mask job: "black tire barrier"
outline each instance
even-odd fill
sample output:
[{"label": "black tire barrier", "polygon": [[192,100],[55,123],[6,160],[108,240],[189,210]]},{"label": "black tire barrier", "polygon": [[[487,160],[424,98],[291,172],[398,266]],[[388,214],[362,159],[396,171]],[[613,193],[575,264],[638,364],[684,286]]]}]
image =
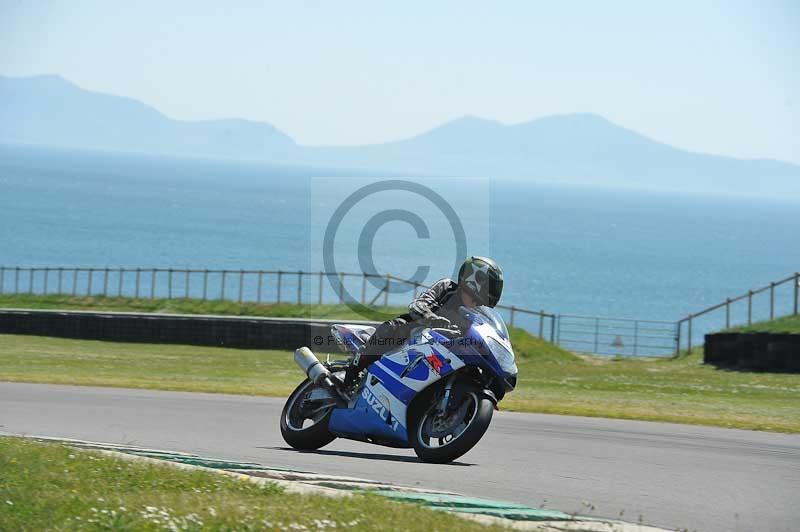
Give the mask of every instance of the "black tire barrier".
[{"label": "black tire barrier", "polygon": [[[315,351],[328,352],[338,351],[330,330],[331,324],[343,321],[281,318],[130,313],[44,310],[10,309],[0,309],[0,334],[14,334],[125,342],[180,344],[255,349],[285,349],[292,350],[305,345]],[[369,323],[365,322],[343,320],[349,323]]]},{"label": "black tire barrier", "polygon": [[800,372],[800,334],[789,333],[748,332],[746,333],[715,333],[705,335],[704,356],[704,363],[724,368],[757,371],[786,372]]}]

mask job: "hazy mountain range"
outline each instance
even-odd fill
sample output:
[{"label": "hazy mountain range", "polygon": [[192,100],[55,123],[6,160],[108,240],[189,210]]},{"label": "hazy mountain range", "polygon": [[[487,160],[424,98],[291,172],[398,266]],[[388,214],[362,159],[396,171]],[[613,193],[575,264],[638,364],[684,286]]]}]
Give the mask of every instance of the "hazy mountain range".
[{"label": "hazy mountain range", "polygon": [[129,98],[84,90],[58,76],[0,77],[0,142],[84,149],[116,150],[186,156],[231,158],[296,164],[431,174],[525,178],[556,182],[589,183],[695,190],[800,195],[800,166],[772,160],[748,160],[690,152],[660,143],[592,114],[557,115],[513,125],[466,116],[409,139],[381,144],[341,147],[303,147],[269,123],[242,120],[174,121],[148,105]]}]

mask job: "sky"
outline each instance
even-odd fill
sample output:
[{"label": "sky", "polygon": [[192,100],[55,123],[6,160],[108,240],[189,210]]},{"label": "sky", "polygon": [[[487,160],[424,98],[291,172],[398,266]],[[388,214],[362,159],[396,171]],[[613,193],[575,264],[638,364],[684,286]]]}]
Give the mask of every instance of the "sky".
[{"label": "sky", "polygon": [[275,2],[117,2],[0,0],[0,75],[59,74],[84,88],[136,98],[177,119],[242,118],[270,122],[303,145],[343,145],[385,142],[409,137],[461,116],[471,114],[512,124],[559,113],[591,112],[660,141],[688,150],[748,158],[770,158],[800,163],[800,1],[540,2],[407,1]]}]

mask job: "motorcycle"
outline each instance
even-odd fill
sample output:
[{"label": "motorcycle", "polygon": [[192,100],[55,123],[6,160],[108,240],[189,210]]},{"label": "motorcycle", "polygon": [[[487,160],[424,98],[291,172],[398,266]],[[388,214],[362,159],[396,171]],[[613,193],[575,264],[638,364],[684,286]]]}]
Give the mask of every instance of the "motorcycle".
[{"label": "motorcycle", "polygon": [[282,436],[291,447],[301,450],[319,449],[339,437],[392,447],[412,448],[423,462],[444,463],[455,460],[476,445],[488,428],[494,411],[505,394],[515,388],[518,372],[507,328],[501,316],[489,307],[460,308],[461,325],[456,328],[436,328],[424,325],[412,329],[407,342],[387,352],[363,371],[360,378],[347,390],[342,389],[343,376],[349,364],[356,363],[375,328],[361,325],[333,325],[331,331],[339,347],[351,355],[351,359],[321,362],[308,347],[302,347],[295,352],[295,361],[307,377],[290,395],[283,409],[280,422]]}]

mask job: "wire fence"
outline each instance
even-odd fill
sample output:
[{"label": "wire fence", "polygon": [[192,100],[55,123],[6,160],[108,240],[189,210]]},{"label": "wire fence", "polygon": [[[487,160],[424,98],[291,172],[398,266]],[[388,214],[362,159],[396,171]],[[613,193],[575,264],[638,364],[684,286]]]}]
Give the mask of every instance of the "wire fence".
[{"label": "wire fence", "polygon": [[[404,306],[429,286],[388,274],[379,276],[362,273],[314,271],[138,268],[48,267],[0,267],[0,294],[58,295],[212,300],[262,303],[329,304],[357,303],[375,307]],[[669,356],[698,345],[704,333],[781,316],[798,314],[800,273],[795,274],[707,308],[677,321],[646,320],[629,318],[559,314],[509,305],[497,305],[510,325],[519,327],[573,351],[605,355],[638,356]],[[336,278],[336,283],[325,282],[330,277]]]}]

